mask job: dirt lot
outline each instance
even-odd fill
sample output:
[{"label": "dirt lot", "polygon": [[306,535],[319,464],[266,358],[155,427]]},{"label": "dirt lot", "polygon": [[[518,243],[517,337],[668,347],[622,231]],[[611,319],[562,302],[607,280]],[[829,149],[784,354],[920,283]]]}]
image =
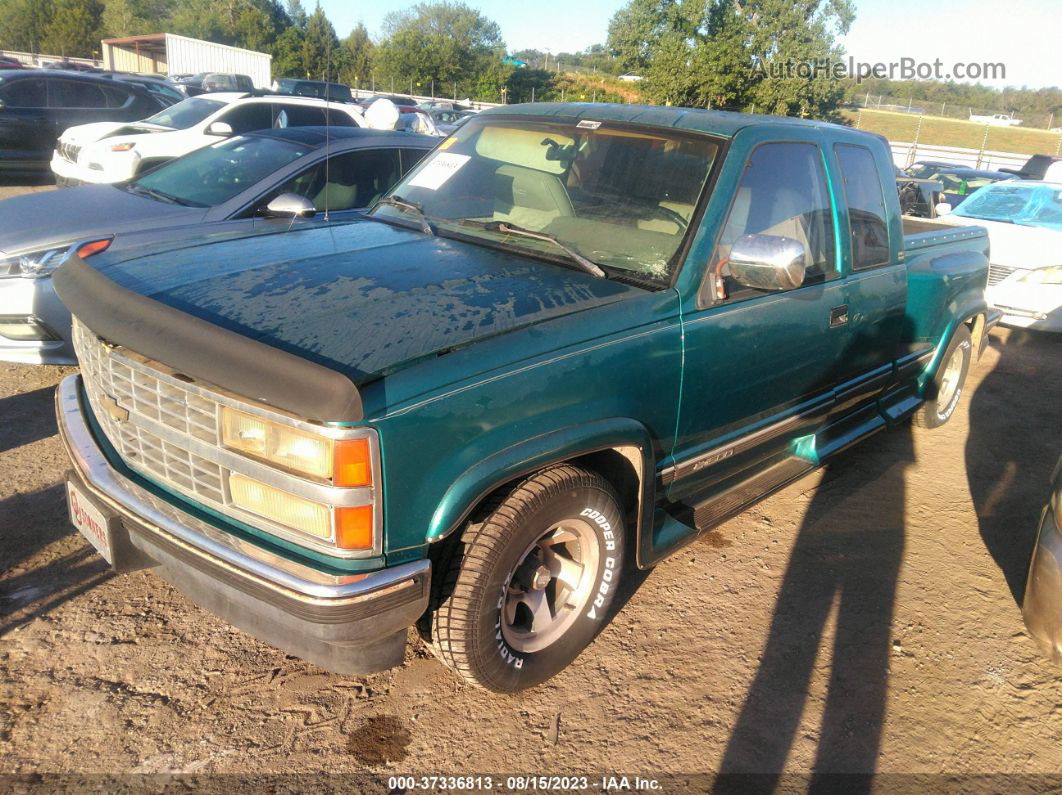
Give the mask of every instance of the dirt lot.
[{"label": "dirt lot", "polygon": [[908,428],[882,434],[694,544],[646,576],[631,576],[629,599],[611,624],[570,669],[546,685],[514,698],[489,695],[459,682],[412,639],[402,668],[363,679],[331,675],[254,640],[197,608],[149,572],[114,577],[67,524],[61,478],[67,463],[56,436],[50,395],[66,369],[0,365],[0,773],[66,772],[259,773],[328,772],[685,774],[719,770],[923,773],[950,776],[980,773],[1062,773],[1062,670],[1040,660],[1022,625],[1019,606],[1035,526],[1052,466],[1062,450],[1062,343],[1047,337],[996,331],[982,360],[972,368],[963,402],[950,424],[937,432]]}]

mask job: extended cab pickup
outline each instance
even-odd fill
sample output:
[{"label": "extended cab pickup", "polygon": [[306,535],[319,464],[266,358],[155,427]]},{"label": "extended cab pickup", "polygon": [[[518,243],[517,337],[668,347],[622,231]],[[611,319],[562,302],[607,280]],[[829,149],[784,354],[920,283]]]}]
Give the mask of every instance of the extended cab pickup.
[{"label": "extended cab pickup", "polygon": [[497,692],[538,684],[568,664],[595,637],[630,567],[649,566],[864,437],[910,419],[932,427],[950,418],[986,328],[987,237],[983,229],[904,224],[899,212],[889,151],[879,137],[824,123],[673,108],[541,103],[484,111],[443,142],[362,220],[346,225],[187,244],[66,262],[54,279],[73,316],[81,374],[66,378],[56,394],[61,432],[74,462],[67,493],[74,523],[119,571],[150,566],[195,601],[264,640],[339,673],[375,671],[401,662],[408,627],[416,624],[443,661],[468,680]]}]

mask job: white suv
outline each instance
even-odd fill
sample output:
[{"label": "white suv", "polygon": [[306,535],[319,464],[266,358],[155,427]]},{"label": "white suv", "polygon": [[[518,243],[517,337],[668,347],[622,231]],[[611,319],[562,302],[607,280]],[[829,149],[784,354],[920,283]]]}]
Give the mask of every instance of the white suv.
[{"label": "white suv", "polygon": [[50,164],[58,184],[113,183],[128,180],[161,163],[218,141],[222,137],[268,128],[305,126],[365,126],[359,107],[312,98],[272,96],[252,97],[245,93],[212,93],[183,100],[142,121],[136,122],[102,122],[70,127],[59,138]]}]

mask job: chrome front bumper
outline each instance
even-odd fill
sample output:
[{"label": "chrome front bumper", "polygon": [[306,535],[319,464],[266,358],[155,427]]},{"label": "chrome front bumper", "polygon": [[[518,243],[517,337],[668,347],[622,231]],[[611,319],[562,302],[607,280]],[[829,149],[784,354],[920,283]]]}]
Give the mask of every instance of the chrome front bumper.
[{"label": "chrome front bumper", "polygon": [[116,518],[116,568],[150,567],[195,602],[260,639],[337,673],[367,673],[398,665],[403,657],[407,629],[427,609],[431,563],[421,560],[365,574],[331,575],[268,551],[225,532],[179,508],[130,480],[108,463],[87,423],[79,375],[62,380],[56,392],[57,427],[75,468],[72,475],[103,511]]}]

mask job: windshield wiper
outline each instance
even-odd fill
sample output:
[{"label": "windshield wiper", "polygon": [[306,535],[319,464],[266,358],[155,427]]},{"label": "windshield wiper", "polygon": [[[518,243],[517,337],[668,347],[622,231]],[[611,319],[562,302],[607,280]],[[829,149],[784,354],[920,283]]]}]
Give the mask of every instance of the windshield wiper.
[{"label": "windshield wiper", "polygon": [[168,203],[191,207],[205,207],[206,205],[194,202],[180,198],[156,189],[146,187],[137,183],[130,183],[127,187],[128,190],[136,194],[145,195],[160,201]]},{"label": "windshield wiper", "polygon": [[385,197],[379,200],[378,204],[387,204],[396,207],[400,209],[414,212],[418,217],[422,231],[426,234],[433,236],[435,235],[435,231],[419,204],[405,199],[396,195]]},{"label": "windshield wiper", "polygon": [[500,221],[490,221],[486,222],[469,219],[461,219],[460,224],[474,226],[482,229],[540,240],[551,243],[563,251],[584,271],[601,278],[607,278],[607,273],[598,265],[555,237],[546,233],[538,232]]}]

